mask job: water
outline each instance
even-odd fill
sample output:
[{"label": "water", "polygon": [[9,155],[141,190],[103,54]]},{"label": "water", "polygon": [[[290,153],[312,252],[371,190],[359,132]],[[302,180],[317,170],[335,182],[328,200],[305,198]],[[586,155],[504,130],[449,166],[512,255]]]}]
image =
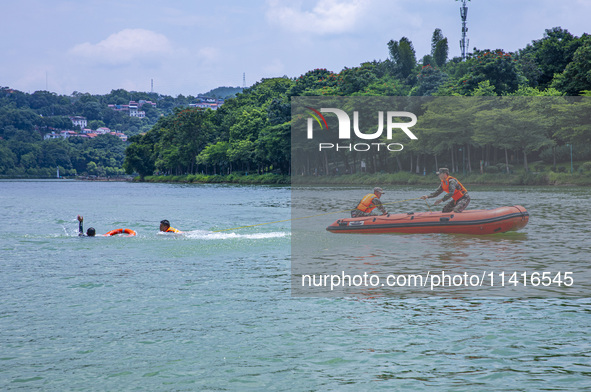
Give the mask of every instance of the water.
[{"label": "water", "polygon": [[[497,187],[469,187],[472,200],[469,209],[484,209],[523,204],[531,213],[530,222],[522,231],[491,235],[433,234],[391,234],[375,235],[353,234],[323,234],[324,228],[339,218],[350,216],[345,212],[335,215],[320,215],[316,207],[325,212],[337,211],[345,206],[353,206],[369,190],[356,188],[298,187],[293,190],[294,217],[307,217],[294,220],[292,230],[292,255],[295,274],[292,287],[296,295],[320,295],[335,296],[352,295],[369,296],[432,295],[480,297],[537,297],[578,296],[591,297],[591,266],[588,259],[591,246],[589,222],[591,215],[585,207],[591,203],[591,193],[585,188],[512,188],[499,191]],[[396,213],[422,212],[431,209],[440,211],[441,207],[428,207],[424,200],[411,200],[429,192],[418,187],[391,186],[382,198],[389,212]],[[431,284],[419,289],[385,285],[386,276],[436,276],[435,284],[444,281],[440,271],[445,271],[448,279],[453,275],[458,278],[467,272],[476,288],[459,283],[457,287],[431,289]],[[363,278],[363,284],[349,287],[302,287],[302,276],[317,275],[316,285],[320,283],[320,276],[334,276],[330,283],[342,281],[343,273],[347,278],[371,276],[381,278],[381,283],[365,284],[368,278]],[[519,285],[513,286],[510,281],[520,281]],[[478,281],[486,281],[482,286],[477,285]],[[571,278],[575,284],[567,285],[559,282],[571,283]]]},{"label": "water", "polygon": [[[346,298],[295,298],[291,296],[290,259],[290,221],[216,233],[212,231],[290,218],[290,188],[259,186],[99,183],[58,181],[0,181],[0,290],[0,390],[175,390],[283,390],[356,391],[367,390],[581,390],[591,387],[591,340],[588,333],[591,323],[591,301],[587,298],[482,299],[366,297]],[[545,266],[555,259],[576,264],[588,256],[589,245],[584,206],[589,204],[589,190],[582,188],[511,188],[498,191],[482,187],[472,208],[506,204],[517,198],[533,214],[529,225],[517,239],[477,240],[473,244],[464,237],[426,236],[377,236],[403,242],[409,250],[445,242],[451,258],[461,259],[452,251],[463,246],[465,255],[485,254],[490,244],[516,240],[527,253],[536,250],[537,264]],[[99,234],[123,226],[137,231],[137,237],[77,238],[77,213],[85,216],[85,227],[94,226]],[[173,227],[189,232],[183,236],[157,234],[159,220],[169,219]],[[335,200],[320,203],[320,210],[341,209]],[[336,235],[319,230],[317,241],[333,241]],[[427,189],[410,188],[399,191],[423,194]],[[363,194],[364,189],[348,190],[352,195]],[[569,230],[571,218],[577,225]],[[356,241],[357,236],[340,238]]]}]

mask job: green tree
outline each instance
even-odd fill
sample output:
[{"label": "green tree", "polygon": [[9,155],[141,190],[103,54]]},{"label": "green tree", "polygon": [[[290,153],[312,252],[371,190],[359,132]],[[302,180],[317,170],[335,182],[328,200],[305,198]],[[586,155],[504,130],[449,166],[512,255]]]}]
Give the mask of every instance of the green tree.
[{"label": "green tree", "polygon": [[444,38],[438,42],[435,49],[433,56],[435,63],[440,67],[444,66],[446,64],[449,50],[447,38]]},{"label": "green tree", "polygon": [[261,108],[252,107],[245,110],[237,116],[236,121],[230,128],[230,133],[229,135],[231,143],[243,140],[255,141],[258,136],[259,131],[264,128],[267,124],[268,119],[266,111]]},{"label": "green tree", "polygon": [[206,171],[210,165],[213,169],[214,174],[218,174],[216,169],[220,168],[220,175],[222,170],[229,165],[230,158],[228,156],[228,152],[230,148],[230,142],[221,141],[209,145],[202,150],[196,158],[196,162],[198,165],[202,165],[206,166]]},{"label": "green tree", "polygon": [[339,74],[338,89],[339,95],[352,95],[352,94],[364,91],[371,83],[375,82],[378,78],[376,75],[376,63],[363,63],[360,67],[346,68]]},{"label": "green tree", "polygon": [[0,174],[7,174],[7,172],[15,167],[17,161],[17,157],[9,147],[7,141],[0,139]]},{"label": "green tree", "polygon": [[287,122],[286,123],[274,125],[266,128],[261,131],[256,142],[255,152],[255,156],[259,162],[271,165],[280,170],[282,174],[289,174],[290,166],[291,140],[291,124]]},{"label": "green tree", "polygon": [[148,134],[141,136],[140,135],[130,138],[131,144],[126,148],[123,168],[127,174],[132,174],[133,172],[137,172],[142,180],[145,176],[152,175],[155,170],[154,143],[157,138],[158,130],[153,130]]},{"label": "green tree", "polygon": [[254,160],[255,153],[254,148],[254,142],[250,140],[246,139],[247,140],[238,140],[232,143],[230,149],[227,150],[227,156],[230,162],[241,166],[242,170],[246,165],[246,170],[250,170],[250,165]]},{"label": "green tree", "polygon": [[571,95],[580,95],[583,90],[591,90],[591,37],[587,36],[584,45],[579,47],[574,54],[572,61],[566,67],[562,73],[556,74],[550,86]]},{"label": "green tree", "polygon": [[416,64],[416,54],[411,41],[407,37],[403,37],[398,41],[394,41],[392,40],[388,42],[388,46],[390,55],[390,58],[394,65],[394,73],[403,78],[407,78],[412,72]]},{"label": "green tree", "polygon": [[[581,44],[578,38],[574,36],[565,29],[558,27],[545,30],[544,37],[539,40],[535,40],[525,48],[519,51],[520,57],[533,60],[540,71],[537,82],[542,88],[548,87],[551,83],[555,74],[559,74],[563,72],[568,64],[572,61],[574,54]],[[535,77],[533,71],[530,76]]]},{"label": "green tree", "polygon": [[93,130],[97,130],[97,129],[102,127],[106,127],[106,124],[101,120],[93,120],[89,122],[88,123],[88,127]]},{"label": "green tree", "polygon": [[199,153],[210,141],[211,136],[214,131],[214,125],[212,121],[214,114],[210,109],[204,110],[193,108],[186,109],[177,109],[173,116],[163,120],[158,126],[161,131],[159,137],[155,151],[157,155],[155,162],[157,168],[169,172],[175,171],[178,174],[195,172],[195,158]]},{"label": "green tree", "polygon": [[575,144],[579,146],[586,146],[591,145],[591,97],[587,96],[569,99],[568,104],[559,103],[554,106],[554,114],[560,120],[556,121],[557,128],[553,136],[562,140],[568,143]]},{"label": "green tree", "polygon": [[469,65],[469,72],[458,81],[458,92],[462,95],[471,95],[481,82],[488,80],[493,87],[497,95],[502,95],[516,91],[521,84],[525,84],[526,81],[512,55],[501,50],[497,49],[496,51],[485,50],[485,51],[476,50],[473,56],[465,62]]},{"label": "green tree", "polygon": [[545,115],[544,107],[540,105],[540,100],[532,100],[527,97],[515,97],[508,100],[497,100],[495,105],[487,110],[482,110],[476,115],[477,121],[475,122],[476,128],[474,140],[481,144],[489,143],[496,147],[503,148],[505,152],[506,162],[508,171],[508,163],[507,150],[517,150],[521,152],[523,157],[523,163],[525,171],[529,171],[528,154],[553,145],[552,141],[548,136],[549,121]]},{"label": "green tree", "polygon": [[474,131],[475,115],[479,110],[479,101],[474,99],[467,99],[463,97],[439,97],[427,102],[424,108],[425,112],[421,115],[416,127],[417,132],[421,132],[421,147],[435,155],[435,159],[445,153],[450,154],[451,171],[457,171],[460,167],[458,154],[459,148],[465,148],[468,165],[467,169],[470,170],[472,138]]},{"label": "green tree", "polygon": [[443,73],[440,69],[428,65],[423,66],[421,70],[417,76],[417,84],[413,88],[410,95],[417,95],[422,96],[435,94],[439,89],[442,84],[447,80],[447,74]]},{"label": "green tree", "polygon": [[[441,29],[437,28],[434,32],[432,37],[431,44],[431,56],[435,63],[430,65],[436,65],[442,67],[446,63],[448,55],[448,43],[447,39],[443,35]],[[424,66],[428,64],[423,63]]]}]

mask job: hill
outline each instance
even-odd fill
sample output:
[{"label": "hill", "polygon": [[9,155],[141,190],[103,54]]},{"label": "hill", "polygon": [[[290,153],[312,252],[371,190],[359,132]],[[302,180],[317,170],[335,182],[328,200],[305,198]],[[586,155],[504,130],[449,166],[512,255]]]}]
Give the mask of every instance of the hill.
[{"label": "hill", "polygon": [[243,88],[239,87],[230,87],[222,86],[213,89],[201,95],[209,97],[225,99],[235,97],[239,93],[243,92]]}]

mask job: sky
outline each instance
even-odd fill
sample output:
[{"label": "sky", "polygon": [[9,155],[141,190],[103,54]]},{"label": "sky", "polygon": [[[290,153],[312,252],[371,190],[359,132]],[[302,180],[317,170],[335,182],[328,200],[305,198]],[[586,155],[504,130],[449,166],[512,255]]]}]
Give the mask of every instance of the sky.
[{"label": "sky", "polygon": [[[0,28],[0,85],[31,93],[40,89],[66,95],[76,92],[103,94],[121,88],[131,91],[152,91],[166,95],[196,95],[220,86],[243,86],[243,74],[247,87],[264,78],[285,76],[296,77],[312,69],[325,68],[335,72],[369,61],[388,59],[387,42],[406,36],[413,42],[418,60],[430,52],[431,35],[437,27],[448,38],[450,58],[460,55],[459,41],[461,37],[460,0],[221,0],[214,1],[190,0],[0,0],[1,19]],[[517,50],[544,36],[545,29],[560,26],[577,36],[591,32],[591,0],[474,0],[468,2],[468,29],[469,48]]]}]

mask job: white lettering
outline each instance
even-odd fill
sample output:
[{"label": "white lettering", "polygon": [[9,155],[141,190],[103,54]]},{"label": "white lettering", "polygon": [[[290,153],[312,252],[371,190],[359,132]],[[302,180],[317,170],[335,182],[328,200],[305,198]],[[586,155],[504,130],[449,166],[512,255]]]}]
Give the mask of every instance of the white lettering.
[{"label": "white lettering", "polygon": [[[392,140],[392,130],[395,128],[399,128],[405,132],[407,136],[414,140],[419,139],[407,128],[409,128],[417,124],[417,119],[416,115],[410,112],[393,112],[387,111],[387,138]],[[396,117],[406,117],[411,118],[411,122],[405,123],[394,123],[392,119]]]},{"label": "white lettering", "polygon": [[326,113],[333,113],[337,115],[339,126],[339,139],[351,139],[350,124],[350,119],[346,112],[340,109],[332,108],[321,108],[319,112]]},{"label": "white lettering", "polygon": [[[402,144],[398,143],[392,143],[387,145],[388,150],[391,151],[397,152],[398,151],[402,151],[404,147]],[[399,149],[392,149],[391,146],[399,146]]]},{"label": "white lettering", "polygon": [[342,149],[346,150],[351,151],[352,145],[350,144],[346,145],[342,145],[342,146],[338,144],[336,146],[336,151],[340,151],[338,150]]},{"label": "white lettering", "polygon": [[383,111],[378,112],[378,129],[375,133],[371,134],[365,134],[360,132],[358,123],[359,121],[358,116],[359,118],[358,112],[354,110],[353,116],[354,114],[354,122],[353,120],[354,128],[354,133],[361,139],[366,139],[364,140],[372,139],[376,139],[380,137],[383,131]]}]

